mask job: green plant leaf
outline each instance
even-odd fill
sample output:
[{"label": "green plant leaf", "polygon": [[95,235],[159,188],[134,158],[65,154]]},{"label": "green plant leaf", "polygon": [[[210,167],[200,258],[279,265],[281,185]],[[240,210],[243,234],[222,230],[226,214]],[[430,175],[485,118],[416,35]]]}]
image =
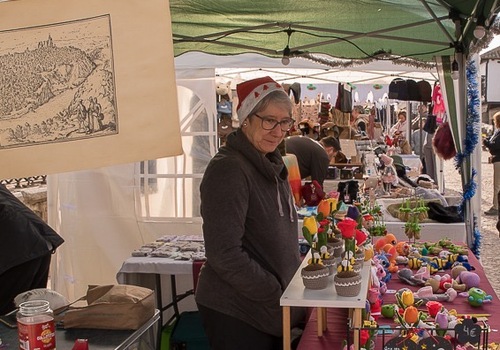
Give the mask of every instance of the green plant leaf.
[{"label": "green plant leaf", "polygon": [[304,226],[302,228],[302,232],[304,237],[311,247],[313,246],[313,238],[308,228]]}]

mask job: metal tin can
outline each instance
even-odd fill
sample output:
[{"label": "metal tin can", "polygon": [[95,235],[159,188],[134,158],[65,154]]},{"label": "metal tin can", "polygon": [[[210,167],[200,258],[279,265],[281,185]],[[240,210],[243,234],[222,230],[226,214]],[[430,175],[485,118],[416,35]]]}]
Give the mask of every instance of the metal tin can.
[{"label": "metal tin can", "polygon": [[24,350],[56,350],[56,336],[54,319],[52,310],[50,308],[49,302],[44,300],[32,300],[20,304],[17,314],[17,319],[19,343],[19,349]]}]

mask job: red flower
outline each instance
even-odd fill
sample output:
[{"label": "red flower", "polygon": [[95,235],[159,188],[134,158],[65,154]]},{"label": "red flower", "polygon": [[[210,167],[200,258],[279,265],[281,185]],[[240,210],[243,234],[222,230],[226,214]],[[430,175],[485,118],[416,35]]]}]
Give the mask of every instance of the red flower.
[{"label": "red flower", "polygon": [[326,226],[330,224],[330,221],[327,219],[323,219],[325,220],[320,221],[320,225],[322,226]]},{"label": "red flower", "polygon": [[442,305],[440,302],[434,301],[428,301],[426,304],[427,309],[429,314],[431,317],[435,317],[440,310],[442,309]]},{"label": "red flower", "polygon": [[360,345],[362,346],[366,345],[367,341],[370,339],[370,335],[368,330],[364,329],[363,328],[360,332]]},{"label": "red flower", "polygon": [[337,222],[337,226],[341,232],[343,238],[348,239],[353,238],[355,235],[355,229],[358,225],[357,221],[354,220],[348,217],[346,217],[346,218],[338,223]]}]

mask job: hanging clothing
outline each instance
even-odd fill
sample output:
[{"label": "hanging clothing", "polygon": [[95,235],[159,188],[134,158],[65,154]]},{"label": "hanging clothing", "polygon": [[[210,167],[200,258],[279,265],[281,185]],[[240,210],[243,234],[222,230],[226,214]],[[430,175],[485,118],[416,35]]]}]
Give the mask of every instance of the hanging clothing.
[{"label": "hanging clothing", "polygon": [[348,84],[339,83],[338,86],[338,93],[335,108],[345,113],[350,113],[352,110],[352,89],[350,85]]},{"label": "hanging clothing", "polygon": [[439,125],[443,122],[444,115],[446,111],[445,105],[442,94],[440,84],[436,84],[434,87],[432,97],[433,108],[432,113],[436,116],[436,120]]}]

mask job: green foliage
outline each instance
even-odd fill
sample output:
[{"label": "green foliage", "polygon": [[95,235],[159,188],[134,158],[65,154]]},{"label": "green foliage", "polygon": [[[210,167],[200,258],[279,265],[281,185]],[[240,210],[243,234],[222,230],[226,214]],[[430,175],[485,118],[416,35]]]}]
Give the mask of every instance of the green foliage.
[{"label": "green foliage", "polygon": [[312,248],[313,244],[313,238],[308,228],[304,226],[303,225],[302,230],[303,236]]}]

